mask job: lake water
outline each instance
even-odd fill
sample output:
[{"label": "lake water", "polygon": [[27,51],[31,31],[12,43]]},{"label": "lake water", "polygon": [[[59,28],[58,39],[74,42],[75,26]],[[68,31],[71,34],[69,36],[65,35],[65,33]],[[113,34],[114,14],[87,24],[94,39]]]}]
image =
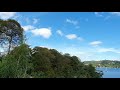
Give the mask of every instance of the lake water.
[{"label": "lake water", "polygon": [[95,69],[103,71],[103,75],[104,73],[103,78],[120,78],[120,68],[97,68]]}]

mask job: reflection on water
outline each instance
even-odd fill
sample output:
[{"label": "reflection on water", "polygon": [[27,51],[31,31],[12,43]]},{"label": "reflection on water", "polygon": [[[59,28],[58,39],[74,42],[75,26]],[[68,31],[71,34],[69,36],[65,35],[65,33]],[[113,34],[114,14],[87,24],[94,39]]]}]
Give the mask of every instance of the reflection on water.
[{"label": "reflection on water", "polygon": [[104,73],[103,78],[120,78],[120,68],[106,68],[100,67],[102,68],[97,68],[95,69],[103,71],[103,75]]}]

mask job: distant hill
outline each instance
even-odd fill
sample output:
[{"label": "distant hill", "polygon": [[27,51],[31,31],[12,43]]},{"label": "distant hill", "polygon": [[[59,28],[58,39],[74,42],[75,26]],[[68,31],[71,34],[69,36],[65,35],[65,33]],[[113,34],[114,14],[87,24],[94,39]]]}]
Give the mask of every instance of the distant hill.
[{"label": "distant hill", "polygon": [[114,60],[100,60],[98,61],[84,61],[84,64],[88,65],[91,64],[95,67],[109,67],[116,68],[120,68],[120,61]]}]

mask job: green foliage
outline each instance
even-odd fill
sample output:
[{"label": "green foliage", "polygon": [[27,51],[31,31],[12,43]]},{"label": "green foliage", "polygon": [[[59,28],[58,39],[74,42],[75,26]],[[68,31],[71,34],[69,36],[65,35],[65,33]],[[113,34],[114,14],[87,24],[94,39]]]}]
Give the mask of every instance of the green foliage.
[{"label": "green foliage", "polygon": [[63,55],[56,50],[54,49],[50,49],[39,47],[35,47],[32,51],[32,61],[34,69],[34,71],[33,75],[35,75],[35,77],[44,78],[42,77],[47,78],[99,78],[103,75],[99,72],[97,72],[95,68],[91,65],[84,65],[82,62],[81,63],[79,58],[75,56],[70,56],[70,54],[65,54]]},{"label": "green foliage", "polygon": [[[23,29],[20,24],[16,21],[11,19],[7,19],[9,20],[0,20],[0,46],[4,48],[5,49],[7,49],[8,54],[12,48],[20,44],[23,39]],[[3,47],[6,46],[8,47]]]},{"label": "green foliage", "polygon": [[0,77],[4,78],[98,78],[102,77],[102,73],[97,71],[96,70],[92,65],[84,65],[84,63],[80,62],[79,58],[75,56],[71,56],[67,54],[65,54],[63,55],[56,50],[54,49],[49,49],[40,47],[36,47],[32,49],[30,49],[28,45],[24,44],[23,44],[19,46],[14,48],[11,52],[2,58],[2,62],[0,62]]},{"label": "green foliage", "polygon": [[30,72],[28,73],[26,72],[30,71],[31,68],[32,70],[32,63],[30,63],[30,51],[29,47],[25,44],[24,44],[20,46],[15,48],[15,49],[10,52],[11,53],[5,56],[0,64],[0,77],[15,78],[22,78],[29,77]]}]

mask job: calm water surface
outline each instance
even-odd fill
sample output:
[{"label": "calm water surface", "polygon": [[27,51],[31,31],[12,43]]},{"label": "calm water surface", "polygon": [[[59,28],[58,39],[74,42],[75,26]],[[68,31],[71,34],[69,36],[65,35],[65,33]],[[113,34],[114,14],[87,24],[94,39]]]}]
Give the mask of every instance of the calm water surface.
[{"label": "calm water surface", "polygon": [[101,67],[103,68],[97,68],[95,69],[103,71],[103,75],[104,73],[103,78],[120,78],[120,68],[105,68]]}]

